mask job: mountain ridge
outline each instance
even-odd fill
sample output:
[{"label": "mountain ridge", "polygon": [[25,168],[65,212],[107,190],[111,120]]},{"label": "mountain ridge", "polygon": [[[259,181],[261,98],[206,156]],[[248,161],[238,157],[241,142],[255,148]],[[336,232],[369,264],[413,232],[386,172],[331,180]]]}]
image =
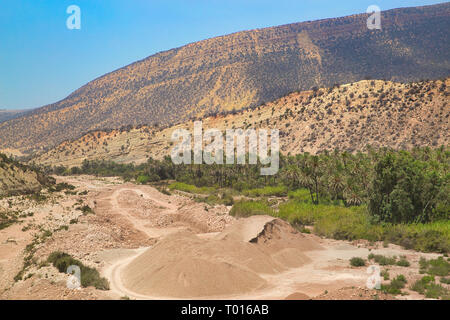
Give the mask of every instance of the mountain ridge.
[{"label": "mountain ridge", "polygon": [[[254,108],[228,113],[223,113],[195,120],[203,120],[203,129],[214,128],[224,131],[228,129],[249,128],[259,129],[280,128],[280,149],[283,154],[297,154],[305,152],[316,154],[337,149],[351,152],[364,150],[367,145],[397,149],[409,149],[428,146],[436,148],[441,145],[448,146],[450,139],[448,97],[450,93],[450,77],[444,81],[440,80],[406,84],[376,80],[364,81],[312,91],[296,92],[272,102]],[[174,143],[171,139],[172,132],[177,129],[193,130],[193,122],[189,121],[172,127],[160,128],[144,126],[93,131],[73,140],[65,141],[56,147],[33,158],[31,162],[46,166],[80,166],[84,160],[101,160],[125,163],[145,163],[149,157],[159,159],[169,155]]]}]

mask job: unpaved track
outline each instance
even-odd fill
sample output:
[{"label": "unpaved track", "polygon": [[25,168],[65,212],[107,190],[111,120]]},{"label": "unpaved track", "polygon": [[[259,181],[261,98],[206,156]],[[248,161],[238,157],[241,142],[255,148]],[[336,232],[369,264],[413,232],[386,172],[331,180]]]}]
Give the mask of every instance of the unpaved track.
[{"label": "unpaved track", "polygon": [[140,219],[130,214],[128,208],[124,207],[119,204],[118,198],[120,194],[124,192],[128,192],[136,194],[143,199],[151,201],[164,208],[163,214],[175,214],[177,210],[177,206],[171,203],[166,202],[162,201],[151,195],[149,191],[142,191],[141,189],[135,188],[123,187],[115,190],[111,196],[111,204],[114,211],[123,215],[131,222],[135,229],[142,231],[150,237],[160,237],[165,235],[158,232],[151,228],[145,227],[146,222],[145,219]]},{"label": "unpaved track", "polygon": [[[348,259],[354,256],[366,256],[369,251],[365,249],[360,249],[350,246],[344,249],[340,248],[333,248],[326,250],[312,251],[306,254],[314,261],[302,267],[275,274],[259,274],[263,279],[267,281],[267,285],[262,289],[243,294],[223,296],[194,297],[200,299],[282,299],[295,292],[302,292],[309,296],[315,296],[327,289],[339,288],[345,285],[360,286],[364,284],[367,277],[365,270],[348,270]],[[149,221],[130,213],[130,208],[124,207],[121,203],[120,198],[124,193],[128,195],[136,194],[141,199],[153,202],[163,210],[159,214],[173,215],[177,213],[178,208],[177,199],[163,195],[153,188],[141,186],[125,185],[127,186],[116,187],[107,194],[103,193],[96,201],[99,205],[98,209],[106,208],[113,214],[120,214],[130,221],[136,229],[145,233],[148,237],[163,238],[172,233],[188,228],[188,225],[174,228],[153,228],[146,226]],[[116,297],[126,296],[135,299],[177,299],[176,297],[156,296],[143,295],[132,291],[124,285],[121,275],[123,271],[132,261],[145,252],[149,248],[142,248],[135,250],[130,250],[128,255],[115,260],[105,267],[103,273],[110,281],[112,295]],[[204,238],[209,236],[205,234],[199,236]],[[253,233],[260,232],[255,229]]]},{"label": "unpaved track", "polygon": [[110,287],[112,296],[121,297],[127,297],[135,299],[142,299],[146,300],[151,298],[150,297],[144,296],[129,290],[124,286],[120,275],[124,267],[125,267],[136,258],[141,254],[145,252],[149,248],[141,248],[136,250],[130,250],[130,256],[125,258],[121,258],[103,270],[103,274],[110,282]]},{"label": "unpaved track", "polygon": [[[160,209],[159,215],[173,215],[177,213],[178,207],[176,203],[173,203],[169,200],[163,200],[167,197],[159,192],[155,189],[147,186],[123,185],[125,186],[116,187],[109,191],[101,192],[100,196],[95,200],[96,202],[95,210],[103,210],[108,212],[108,214],[117,214],[123,216],[132,224],[135,229],[144,233],[150,238],[160,238],[172,233],[183,229],[183,226],[179,227],[157,228],[149,226],[149,217],[142,217],[131,213],[135,209],[140,209],[142,200],[148,200]],[[124,195],[129,196],[134,196],[139,199],[132,205],[128,204],[124,204],[118,199]]]}]

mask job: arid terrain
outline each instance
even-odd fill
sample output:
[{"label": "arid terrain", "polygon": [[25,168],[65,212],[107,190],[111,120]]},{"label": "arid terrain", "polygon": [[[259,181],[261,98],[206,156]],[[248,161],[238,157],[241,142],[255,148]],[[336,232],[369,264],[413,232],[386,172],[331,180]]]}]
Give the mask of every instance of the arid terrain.
[{"label": "arid terrain", "polygon": [[[316,153],[338,149],[352,152],[363,149],[368,145],[376,147],[390,147],[396,149],[409,149],[417,147],[449,145],[450,139],[450,108],[448,104],[450,92],[450,78],[443,80],[418,82],[406,84],[376,80],[364,80],[359,82],[328,88],[320,88],[316,92],[310,91],[298,92],[250,110],[223,115],[223,114],[202,118],[204,129],[215,128],[223,131],[227,129],[270,128],[280,130],[280,150],[283,154]],[[160,159],[169,154],[174,143],[171,139],[173,130],[182,128],[193,131],[193,120],[185,123],[165,128],[159,128],[144,126],[105,131],[94,131],[74,140],[66,141],[49,151],[38,154],[30,161],[42,165],[80,166],[84,160],[108,160],[120,163],[144,163],[149,157]]]},{"label": "arid terrain", "polygon": [[[366,258],[370,253],[405,257],[410,263],[410,267],[388,266],[391,277],[402,273],[410,283],[420,278],[418,262],[420,257],[437,258],[439,254],[427,254],[403,249],[394,245],[384,246],[380,243],[361,241],[350,242],[324,239],[308,233],[300,233],[284,221],[268,216],[259,216],[237,219],[229,215],[229,207],[222,205],[213,206],[194,201],[191,195],[181,193],[163,194],[154,187],[125,183],[115,178],[96,178],[87,176],[57,178],[58,183],[63,182],[77,186],[73,191],[42,193],[46,198],[36,200],[25,196],[8,197],[0,200],[0,210],[21,211],[21,216],[17,222],[0,231],[0,299],[178,299],[182,298],[215,299],[394,299],[390,295],[366,288],[367,267],[351,267],[348,260],[354,257]],[[66,288],[67,275],[46,262],[48,256],[55,251],[65,252],[87,265],[97,269],[109,282],[110,290],[102,291],[91,287],[74,290]],[[406,294],[394,298],[396,299],[419,299],[424,297],[406,288]],[[31,262],[23,269],[26,256]],[[22,270],[22,280],[15,278]]]},{"label": "arid terrain", "polygon": [[[216,19],[206,13],[209,6],[224,5],[224,1],[207,5],[193,32],[181,19],[151,10],[159,19],[149,19],[139,5],[108,3],[97,12],[71,5],[66,12],[74,12],[53,36],[25,32],[32,40],[30,51],[8,44],[7,69],[18,74],[0,77],[7,84],[1,104],[18,110],[0,110],[0,300],[450,300],[450,2],[426,6],[383,10],[375,5],[363,10],[354,3],[354,15],[248,30],[210,38],[217,31],[207,25]],[[234,10],[248,10],[261,27],[292,19],[278,2],[283,20],[267,20],[258,12],[270,9],[255,4],[236,7],[226,2]],[[20,10],[25,16],[13,14],[5,25],[19,26],[34,9]],[[156,38],[149,28],[165,29]],[[304,12],[318,10],[311,1]],[[172,34],[174,25],[184,36]],[[59,74],[58,66],[71,67]],[[67,64],[71,56],[78,64]],[[106,27],[110,21],[123,23]],[[185,45],[165,51],[159,51],[181,44]],[[117,14],[117,20],[105,14]]]}]

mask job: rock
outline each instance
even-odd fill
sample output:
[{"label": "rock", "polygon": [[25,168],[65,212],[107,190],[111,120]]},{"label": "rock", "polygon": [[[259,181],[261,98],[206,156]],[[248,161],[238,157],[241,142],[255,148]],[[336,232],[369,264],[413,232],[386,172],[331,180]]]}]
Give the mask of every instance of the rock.
[{"label": "rock", "polygon": [[9,238],[4,242],[5,244],[12,243],[13,243],[17,245],[17,240],[13,238]]}]

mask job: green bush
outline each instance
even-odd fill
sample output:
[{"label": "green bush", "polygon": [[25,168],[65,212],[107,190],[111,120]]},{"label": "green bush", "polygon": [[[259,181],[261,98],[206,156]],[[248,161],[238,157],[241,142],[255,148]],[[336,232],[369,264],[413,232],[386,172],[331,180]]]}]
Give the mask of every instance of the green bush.
[{"label": "green bush", "polygon": [[446,284],[450,285],[450,278],[444,278],[444,277],[440,279],[440,282]]},{"label": "green bush", "polygon": [[450,298],[450,294],[449,290],[439,284],[436,284],[434,276],[424,276],[423,278],[417,281],[412,285],[411,290],[415,291],[426,296],[427,298],[440,299],[438,298],[448,299]]},{"label": "green bush", "polygon": [[366,264],[365,260],[359,257],[354,257],[350,259],[350,265],[356,267],[361,267],[366,265]]},{"label": "green bush", "polygon": [[368,258],[370,259],[368,260],[373,260],[377,263],[382,266],[391,265],[395,265],[396,263],[396,258],[394,257],[388,257],[381,255],[370,254]]},{"label": "green bush", "polygon": [[136,180],[137,183],[142,184],[146,184],[150,181],[150,177],[146,175],[140,175]]},{"label": "green bush", "polygon": [[109,284],[108,280],[100,276],[99,272],[95,269],[90,267],[84,266],[79,260],[75,259],[66,253],[60,252],[54,252],[49,255],[47,261],[50,263],[61,273],[66,273],[69,266],[74,265],[80,267],[81,273],[81,286],[86,287],[92,286],[100,290],[109,290]]},{"label": "green bush", "polygon": [[16,214],[13,212],[5,211],[7,212],[0,212],[0,230],[4,229],[19,221]]},{"label": "green bush", "polygon": [[369,197],[368,208],[370,213],[380,221],[392,223],[403,223],[420,222],[424,223],[438,220],[440,219],[447,220],[449,211],[448,182],[449,176],[444,173],[440,174],[436,169],[436,163],[415,158],[413,155],[407,152],[389,152],[375,163],[373,178],[368,193]]},{"label": "green bush", "polygon": [[234,204],[234,200],[233,196],[229,193],[225,192],[224,194],[223,192],[221,199],[222,199],[222,203],[227,206],[232,206]]},{"label": "green bush", "polygon": [[391,281],[391,283],[387,285],[383,285],[381,286],[381,290],[385,292],[390,294],[395,295],[401,294],[401,288],[402,290],[405,286],[407,282],[406,278],[402,275],[399,275]]},{"label": "green bush", "polygon": [[51,186],[48,188],[49,192],[59,192],[65,190],[75,190],[76,188],[75,186],[62,182],[64,183],[60,183],[53,186]]},{"label": "green bush", "polygon": [[93,214],[94,214],[94,211],[87,205],[85,205],[83,206],[79,208],[78,208],[84,215]]},{"label": "green bush", "polygon": [[404,257],[400,257],[402,258],[398,261],[396,263],[397,266],[405,267],[409,267],[410,265],[409,261],[406,261],[408,260]]},{"label": "green bush", "polygon": [[421,294],[425,294],[426,289],[427,291],[427,286],[431,283],[435,281],[435,280],[434,276],[424,276],[423,278],[417,281],[411,286],[411,290],[415,291]]},{"label": "green bush", "polygon": [[426,260],[425,258],[421,258],[419,262],[420,269],[421,273],[426,273],[435,276],[440,276],[444,277],[449,275],[450,273],[450,264],[447,260],[446,262],[443,257],[440,257],[436,259]]}]

